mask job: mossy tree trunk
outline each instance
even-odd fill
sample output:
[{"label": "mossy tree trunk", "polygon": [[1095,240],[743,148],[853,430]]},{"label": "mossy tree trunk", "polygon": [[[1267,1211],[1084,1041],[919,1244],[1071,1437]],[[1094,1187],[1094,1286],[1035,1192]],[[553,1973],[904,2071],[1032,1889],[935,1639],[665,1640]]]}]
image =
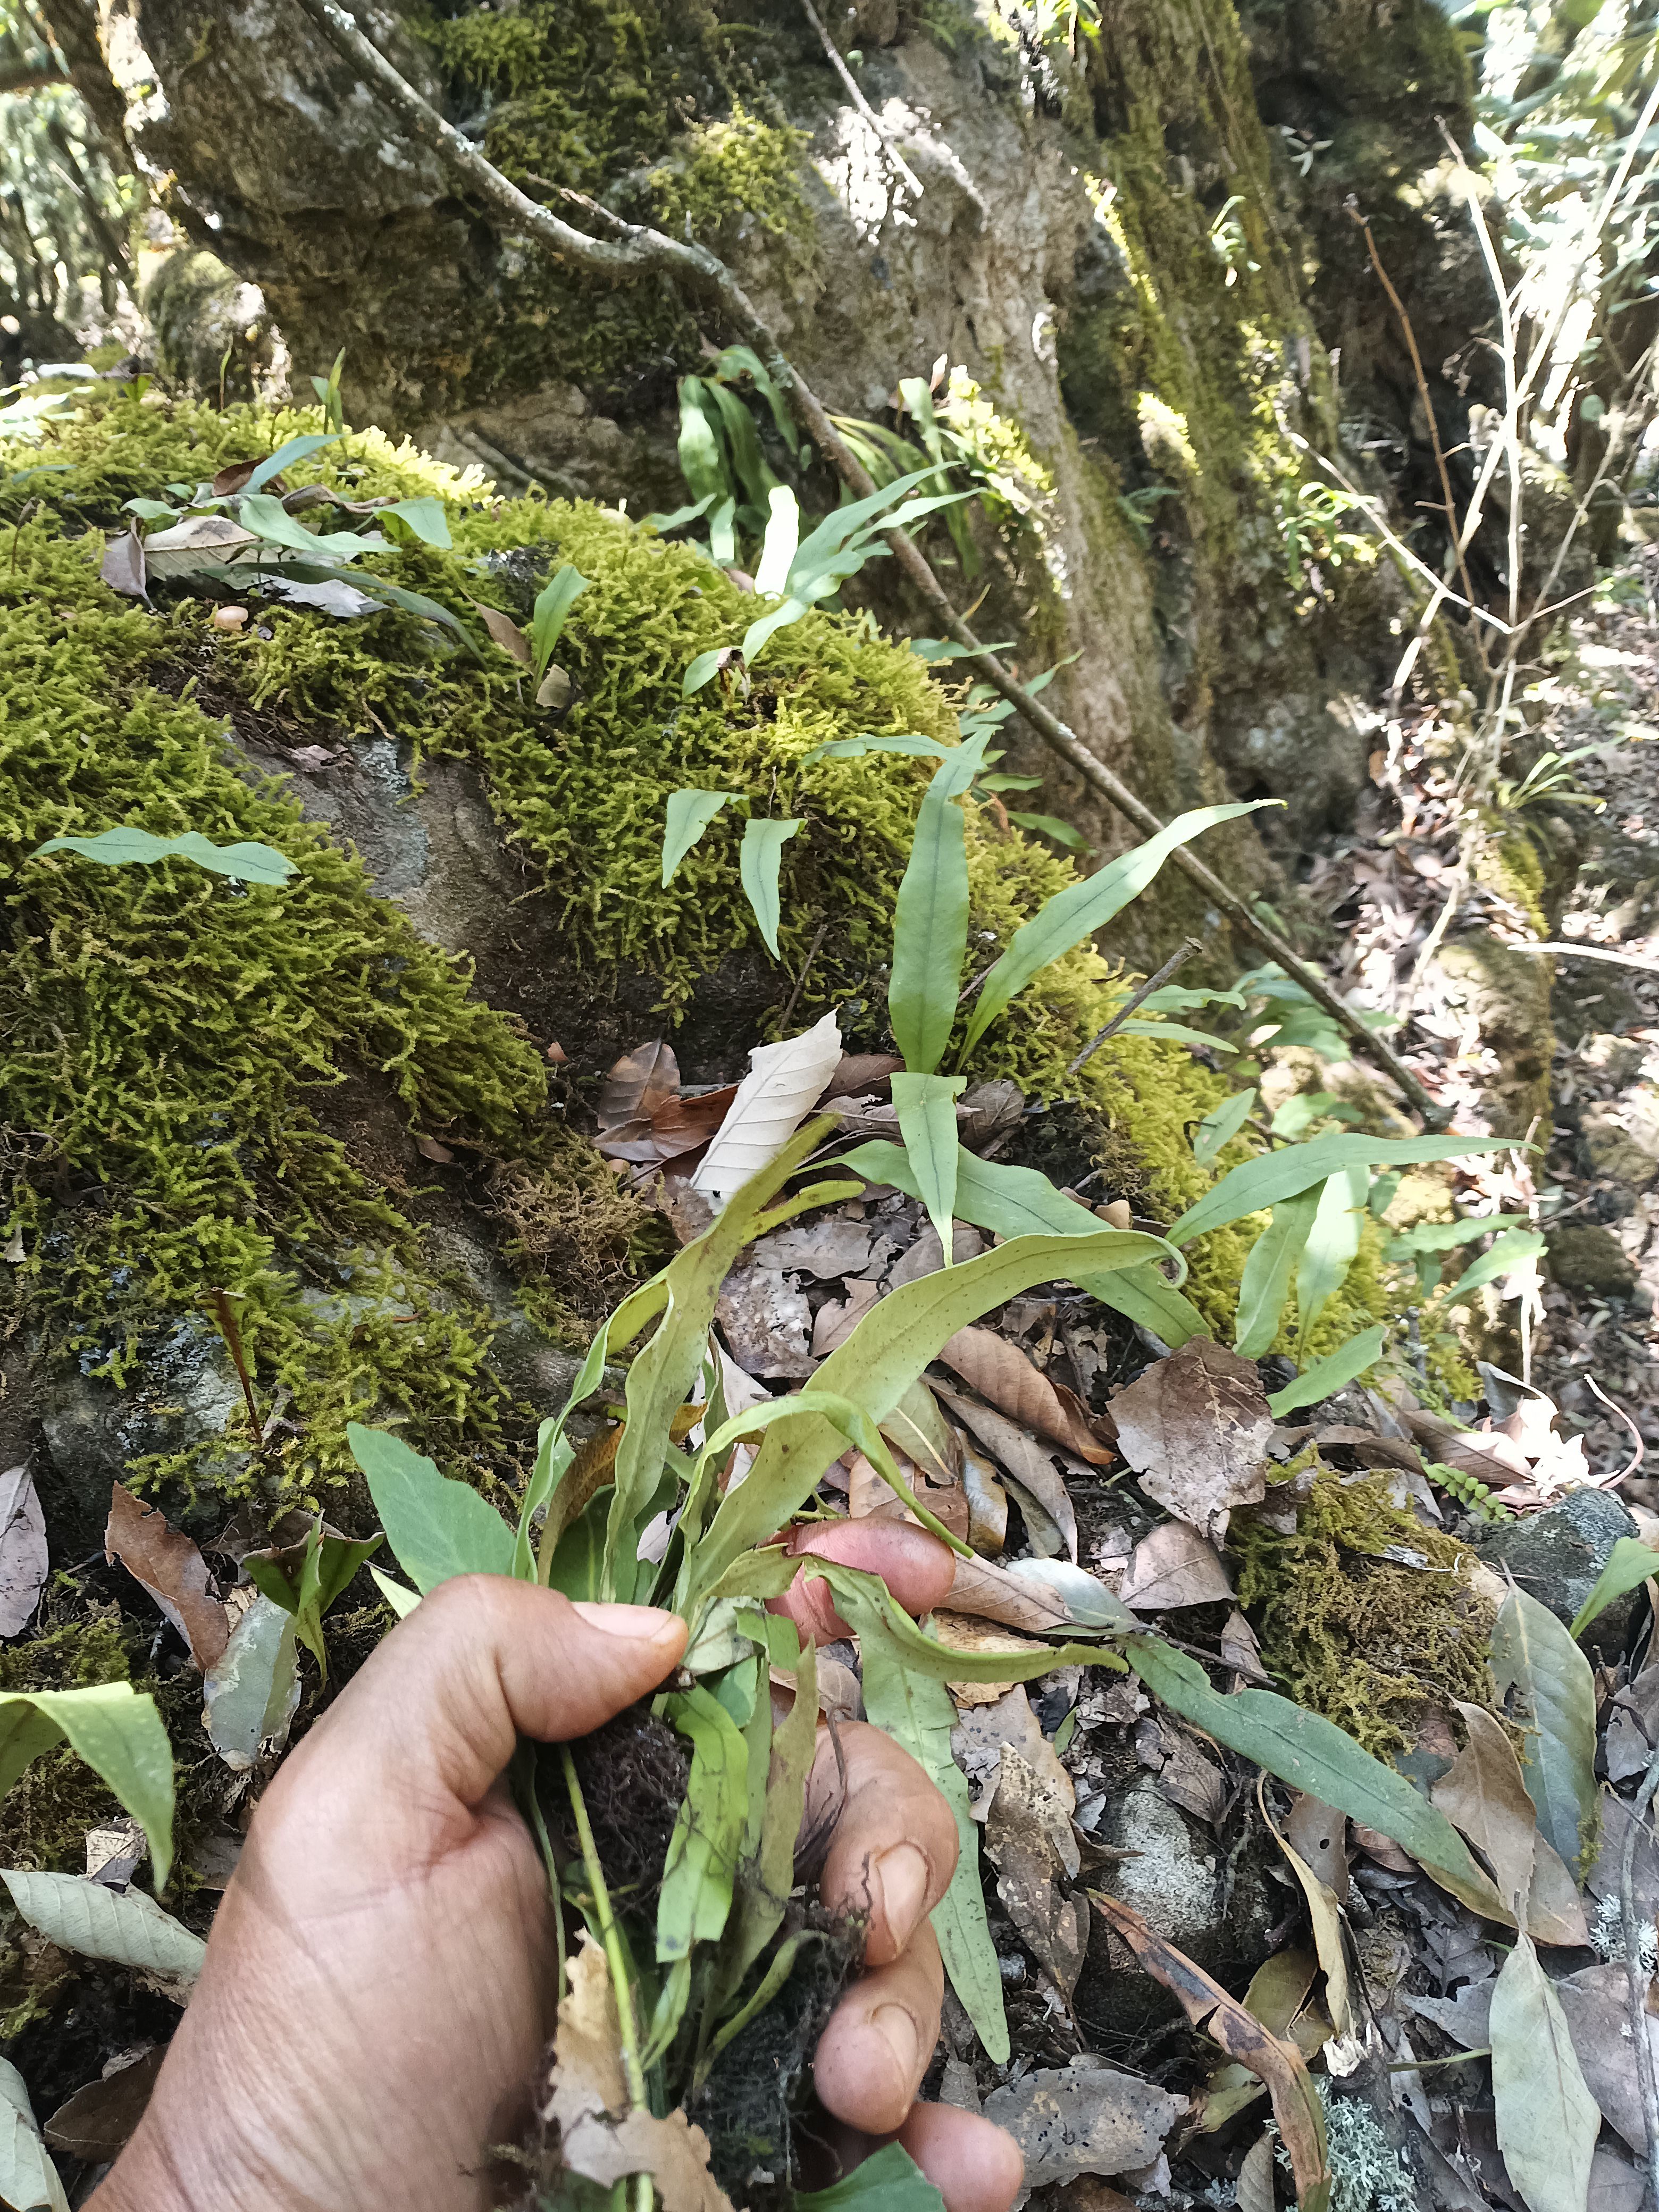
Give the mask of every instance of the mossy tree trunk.
[{"label": "mossy tree trunk", "polygon": [[[979,386],[989,439],[1022,447],[1045,486],[1025,518],[990,543],[992,630],[1017,637],[1030,669],[1080,651],[1050,696],[1098,752],[1167,811],[1237,791],[1287,800],[1291,850],[1352,807],[1366,750],[1352,702],[1375,686],[1396,595],[1383,570],[1310,563],[1287,515],[1307,467],[1288,432],[1332,451],[1345,409],[1326,347],[1341,345],[1340,386],[1411,441],[1411,405],[1356,232],[1333,231],[1328,198],[1352,167],[1409,296],[1425,298],[1437,362],[1449,258],[1442,215],[1418,184],[1443,153],[1437,121],[1468,131],[1464,65],[1431,0],[1407,0],[1382,28],[1352,0],[1250,7],[1248,42],[1229,0],[1110,0],[1096,38],[1040,41],[1032,15],[1004,0],[859,0],[843,25],[865,93],[923,189],[916,198],[848,99],[793,0],[755,6],[537,0],[509,15],[457,3],[403,16],[380,0],[356,10],[366,29],[530,191],[576,186],[626,214],[685,228],[732,258],[825,399],[853,415],[880,414],[898,382],[945,356]],[[677,505],[674,379],[726,337],[653,283],[614,289],[540,264],[468,208],[296,7],[228,8],[216,0],[105,0],[105,52],[129,99],[128,133],[193,239],[263,290],[301,388],[343,345],[348,417],[414,433],[443,459],[479,461],[498,482],[651,506]],[[1040,750],[1014,763],[1048,775],[1043,805],[1110,849],[1124,828]],[[1260,871],[1254,832],[1240,833],[1226,863],[1244,877]],[[1405,161],[1380,161],[1403,103],[1413,111]],[[1310,166],[1297,160],[1309,133],[1332,139]]]}]

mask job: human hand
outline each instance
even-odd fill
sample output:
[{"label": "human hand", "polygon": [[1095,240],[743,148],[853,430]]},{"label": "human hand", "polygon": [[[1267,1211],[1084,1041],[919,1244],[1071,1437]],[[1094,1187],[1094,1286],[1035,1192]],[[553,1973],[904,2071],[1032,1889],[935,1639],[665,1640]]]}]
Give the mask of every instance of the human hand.
[{"label": "human hand", "polygon": [[[572,1604],[558,1594],[503,1578],[468,1577],[440,1586],[395,1630],[290,1756],[265,1794],[216,1922],[202,1975],[137,2132],[93,2201],[97,2212],[477,2212],[491,2203],[487,2148],[520,2132],[536,2066],[553,2027],[554,1928],[542,1862],[503,1780],[519,1736],[565,1741],[586,1733],[659,1685],[684,1650],[684,1623],[653,1608]],[[938,2019],[938,1965],[924,1917],[935,1894],[931,1873],[914,1915],[899,1890],[872,1916],[873,1973],[850,1992],[820,2045],[818,2078],[826,2105],[874,2135],[891,2131],[921,2077],[904,2051],[882,2060],[881,1974],[899,1972],[894,2000],[930,2053]],[[1004,2212],[1018,2178],[1012,2144],[987,2123],[943,2111],[902,2137],[945,2192],[950,2212]],[[921,1771],[872,1729],[881,1749],[864,1750],[826,1868],[826,1893],[850,1895],[854,1865],[881,1868],[918,1809],[895,1791],[886,1759]],[[984,2150],[963,2155],[957,2125],[992,2140],[1012,2166],[1008,2186],[986,2195]],[[948,1880],[945,1838],[928,1829],[923,1849]]]}]

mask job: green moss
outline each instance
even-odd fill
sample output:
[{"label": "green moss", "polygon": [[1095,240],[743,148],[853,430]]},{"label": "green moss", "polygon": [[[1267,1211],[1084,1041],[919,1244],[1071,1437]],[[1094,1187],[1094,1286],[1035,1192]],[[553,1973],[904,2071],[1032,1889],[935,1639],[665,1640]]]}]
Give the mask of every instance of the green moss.
[{"label": "green moss", "polygon": [[[799,173],[802,135],[753,111],[764,92],[744,63],[742,34],[701,0],[537,0],[510,15],[472,9],[424,27],[441,64],[468,93],[495,95],[483,149],[501,172],[538,199],[555,184],[605,201],[632,221],[653,223],[728,253],[757,228],[797,270],[811,258],[811,223]],[[462,373],[469,400],[558,380],[601,384],[672,360],[694,366],[700,349],[696,323],[671,288],[651,283],[623,287],[533,258],[505,268],[499,320]]]},{"label": "green moss", "polygon": [[[1320,1466],[1311,1446],[1285,1470],[1284,1483],[1310,1474],[1311,1492],[1297,1502],[1296,1533],[1282,1535],[1256,1516],[1238,1516],[1228,1541],[1241,1561],[1238,1601],[1252,1609],[1266,1664],[1294,1701],[1336,1722],[1368,1749],[1379,1753],[1409,1748],[1425,1706],[1454,1698],[1487,1705],[1493,1695],[1488,1664],[1492,1611],[1472,1589],[1463,1571],[1467,1548],[1391,1504],[1388,1480],[1376,1474],[1345,1479]],[[1385,1557],[1390,1547],[1403,1550],[1425,1565],[1395,1563]],[[1269,1508],[1283,1501],[1269,1491]]]},{"label": "green moss", "polygon": [[[5,1228],[25,1254],[4,1285],[9,1300],[118,1385],[144,1376],[150,1329],[228,1289],[261,1389],[289,1387],[306,1422],[279,1449],[283,1482],[307,1490],[344,1472],[343,1423],[382,1409],[453,1449],[494,1428],[498,1394],[483,1370],[491,1324],[424,1256],[405,1189],[390,1188],[325,1127],[331,1091],[369,1071],[417,1126],[462,1136],[553,1185],[574,1176],[568,1139],[544,1121],[545,1066],[513,1024],[472,996],[468,964],[429,945],[373,890],[361,861],[307,822],[276,781],[250,775],[171,668],[204,632],[199,605],[163,620],[118,600],[98,580],[99,533],[69,534],[125,497],[284,434],[284,426],[183,409],[173,417],[123,403],[67,428],[58,448],[72,471],[49,508],[15,532],[16,561],[0,580],[0,827],[12,951],[0,992],[8,1039],[7,1118],[26,1170],[15,1184]],[[125,823],[272,843],[299,864],[286,889],[235,886],[180,862],[106,871],[72,855],[29,860],[44,839]],[[374,434],[341,465],[347,474],[383,462],[392,483],[418,484],[431,473]],[[228,1433],[245,1449],[240,1413]]]},{"label": "green moss", "polygon": [[[0,1863],[13,1869],[81,1872],[84,1866],[84,1838],[88,1830],[121,1816],[119,1802],[90,1768],[64,1745],[33,1759],[0,1802]],[[129,1679],[129,1655],[118,1611],[113,1606],[92,1609],[27,1641],[9,1644],[0,1653],[0,1693],[70,1690]],[[16,2031],[0,2023],[0,2036]]]}]

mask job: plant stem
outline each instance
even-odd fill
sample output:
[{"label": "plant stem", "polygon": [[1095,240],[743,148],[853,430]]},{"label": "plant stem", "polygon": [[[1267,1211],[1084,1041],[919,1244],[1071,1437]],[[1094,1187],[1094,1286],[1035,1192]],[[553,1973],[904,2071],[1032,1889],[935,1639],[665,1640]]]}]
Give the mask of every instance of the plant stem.
[{"label": "plant stem", "polygon": [[648,2109],[633,1999],[620,1937],[569,1746],[560,1746],[562,1771],[575,1821],[617,2003],[624,2075],[632,2104],[640,2110]]}]

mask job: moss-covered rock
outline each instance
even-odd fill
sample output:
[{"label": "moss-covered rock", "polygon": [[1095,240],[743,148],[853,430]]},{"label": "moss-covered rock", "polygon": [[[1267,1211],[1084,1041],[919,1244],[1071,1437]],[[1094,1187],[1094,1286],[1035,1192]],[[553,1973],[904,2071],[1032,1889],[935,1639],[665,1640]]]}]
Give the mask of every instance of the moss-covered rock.
[{"label": "moss-covered rock", "polygon": [[[1467,1547],[1393,1504],[1385,1475],[1340,1476],[1320,1467],[1312,1449],[1287,1468],[1261,1514],[1236,1516],[1228,1542],[1242,1560],[1237,1597],[1254,1614],[1266,1665],[1295,1702],[1337,1723],[1364,1746],[1377,1753],[1410,1748],[1426,1707],[1459,1698],[1486,1705],[1493,1695],[1488,1661],[1492,1610],[1469,1583]],[[1294,1513],[1293,1532],[1275,1526],[1285,1507]]]},{"label": "moss-covered rock", "polygon": [[[741,635],[753,605],[708,561],[605,510],[534,498],[509,501],[370,430],[324,449],[302,471],[356,496],[432,492],[446,503],[454,546],[377,556],[380,571],[472,620],[481,600],[526,614],[538,579],[563,560],[590,579],[558,648],[573,690],[562,714],[538,713],[505,653],[443,651],[413,615],[340,623],[313,611],[262,606],[239,635],[213,627],[205,602],[160,589],[156,611],[117,599],[97,569],[124,501],[266,450],[317,419],[112,399],[65,423],[0,594],[5,638],[4,813],[12,955],[4,985],[16,1174],[3,1232],[23,1255],[7,1279],[18,1324],[60,1375],[46,1419],[90,1493],[123,1465],[138,1480],[319,1497],[349,1479],[344,1423],[390,1417],[447,1463],[507,1476],[553,1389],[548,1340],[576,1345],[616,1290],[647,1221],[565,1121],[584,1081],[653,1029],[675,1029],[689,1076],[730,1077],[793,1000],[792,1026],[836,1004],[851,1043],[881,1044],[892,908],[926,770],[896,758],[811,761],[823,742],[866,729],[954,734],[952,693],[866,617],[817,612],[778,635],[741,690],[680,696],[689,660]],[[1048,970],[975,1051],[975,1070],[1086,1108],[1115,1182],[1155,1218],[1170,1218],[1206,1187],[1187,1137],[1220,1085],[1186,1050],[1124,1036],[1065,1078],[1115,988],[1114,963],[1085,946]],[[180,862],[105,870],[73,854],[28,858],[44,839],[122,823],[275,844],[298,864],[284,890],[231,884]],[[975,809],[968,825],[975,954],[987,957],[1073,876],[1072,865]],[[738,880],[738,821],[744,811],[791,815],[804,826],[785,849],[781,963],[767,955]],[[659,858],[667,793],[688,783],[741,794],[663,890]],[[1250,1234],[1248,1224],[1203,1240],[1192,1294],[1223,1325]],[[282,1416],[258,1453],[210,1316],[226,1291],[263,1406]],[[1321,1328],[1346,1333],[1379,1294],[1369,1252]],[[550,1088],[545,1045],[559,1042],[569,1072]],[[449,897],[458,854],[473,868],[464,898]],[[375,872],[325,825],[333,820],[361,842]],[[416,1135],[459,1155],[429,1165]]]}]

